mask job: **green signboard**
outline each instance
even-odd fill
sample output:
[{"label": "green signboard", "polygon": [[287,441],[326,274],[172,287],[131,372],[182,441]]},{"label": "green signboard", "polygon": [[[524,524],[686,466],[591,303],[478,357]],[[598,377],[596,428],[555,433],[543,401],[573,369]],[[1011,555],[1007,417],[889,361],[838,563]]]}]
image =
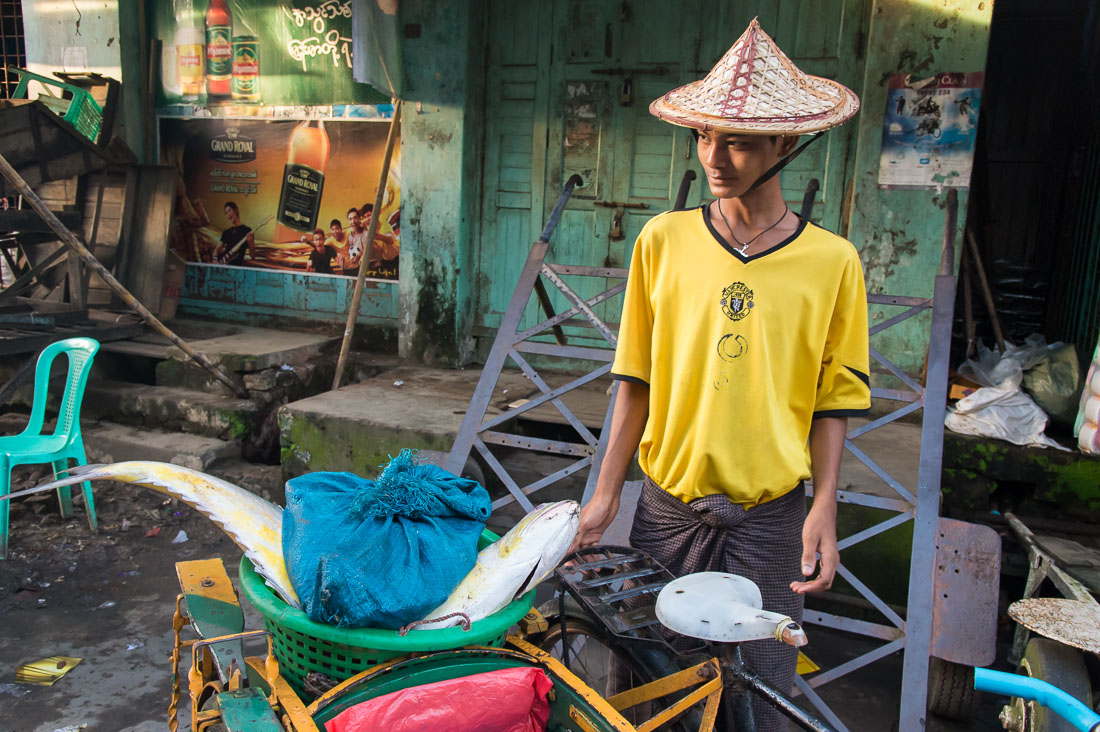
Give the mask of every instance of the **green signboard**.
[{"label": "green signboard", "polygon": [[211,114],[231,116],[272,116],[267,110],[278,107],[373,104],[389,101],[389,97],[353,79],[352,0],[173,0],[153,3],[153,35],[162,43],[162,86],[159,106],[182,106],[208,109]]}]

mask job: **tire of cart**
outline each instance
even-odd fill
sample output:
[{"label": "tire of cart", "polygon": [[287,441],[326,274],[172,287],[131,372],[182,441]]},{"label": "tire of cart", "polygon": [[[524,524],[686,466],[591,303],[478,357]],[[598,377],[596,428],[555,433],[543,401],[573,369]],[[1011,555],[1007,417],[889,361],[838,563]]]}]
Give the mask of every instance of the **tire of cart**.
[{"label": "tire of cart", "polygon": [[972,716],[975,704],[974,675],[972,667],[931,657],[928,679],[928,710],[941,717],[957,720],[968,720]]},{"label": "tire of cart", "polygon": [[[1076,698],[1092,709],[1091,685],[1083,652],[1049,638],[1033,637],[1028,642],[1023,656],[1017,669],[1017,673],[1048,682]],[[1075,727],[1050,710],[1036,702],[1013,697],[1000,715],[1005,728],[1017,732],[1075,732]]]}]

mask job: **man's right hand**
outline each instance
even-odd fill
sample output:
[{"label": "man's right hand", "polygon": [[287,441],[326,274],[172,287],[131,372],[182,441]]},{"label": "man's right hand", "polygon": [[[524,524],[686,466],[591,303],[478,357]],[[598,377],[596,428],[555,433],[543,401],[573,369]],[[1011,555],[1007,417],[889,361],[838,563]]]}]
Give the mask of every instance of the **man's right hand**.
[{"label": "man's right hand", "polygon": [[603,534],[618,513],[619,505],[619,494],[615,493],[610,499],[602,499],[595,495],[581,510],[577,535],[568,553],[599,544]]}]

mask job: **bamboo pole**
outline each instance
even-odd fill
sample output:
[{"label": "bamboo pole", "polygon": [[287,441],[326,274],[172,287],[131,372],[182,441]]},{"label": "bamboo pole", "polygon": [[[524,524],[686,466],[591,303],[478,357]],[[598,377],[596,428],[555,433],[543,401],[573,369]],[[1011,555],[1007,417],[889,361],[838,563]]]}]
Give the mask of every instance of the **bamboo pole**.
[{"label": "bamboo pole", "polygon": [[205,356],[197,352],[168,328],[130,293],[61,222],[43,202],[5,158],[0,153],[0,173],[23,197],[63,242],[84,261],[87,266],[98,275],[125,304],[138,313],[141,318],[240,397],[247,398],[248,392],[234,382]]},{"label": "bamboo pole", "polygon": [[340,352],[332,386],[332,391],[340,388],[350,349],[351,340],[361,302],[366,273],[366,265],[376,235],[386,188],[389,170],[399,122],[402,103],[400,99],[395,104],[388,137],[370,224],[369,223],[365,248],[363,252],[348,314]]}]

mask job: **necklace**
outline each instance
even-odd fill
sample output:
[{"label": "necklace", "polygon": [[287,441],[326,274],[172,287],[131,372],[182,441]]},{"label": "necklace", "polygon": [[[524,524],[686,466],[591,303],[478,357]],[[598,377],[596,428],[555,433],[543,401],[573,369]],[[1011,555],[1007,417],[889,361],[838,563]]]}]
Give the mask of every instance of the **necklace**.
[{"label": "necklace", "polygon": [[750,245],[766,233],[780,224],[784,219],[789,210],[788,206],[784,203],[784,213],[772,224],[744,243],[737,238],[722,209],[720,199],[716,203],[720,216],[734,240],[739,246],[738,250],[740,254],[745,255],[747,250]]}]

